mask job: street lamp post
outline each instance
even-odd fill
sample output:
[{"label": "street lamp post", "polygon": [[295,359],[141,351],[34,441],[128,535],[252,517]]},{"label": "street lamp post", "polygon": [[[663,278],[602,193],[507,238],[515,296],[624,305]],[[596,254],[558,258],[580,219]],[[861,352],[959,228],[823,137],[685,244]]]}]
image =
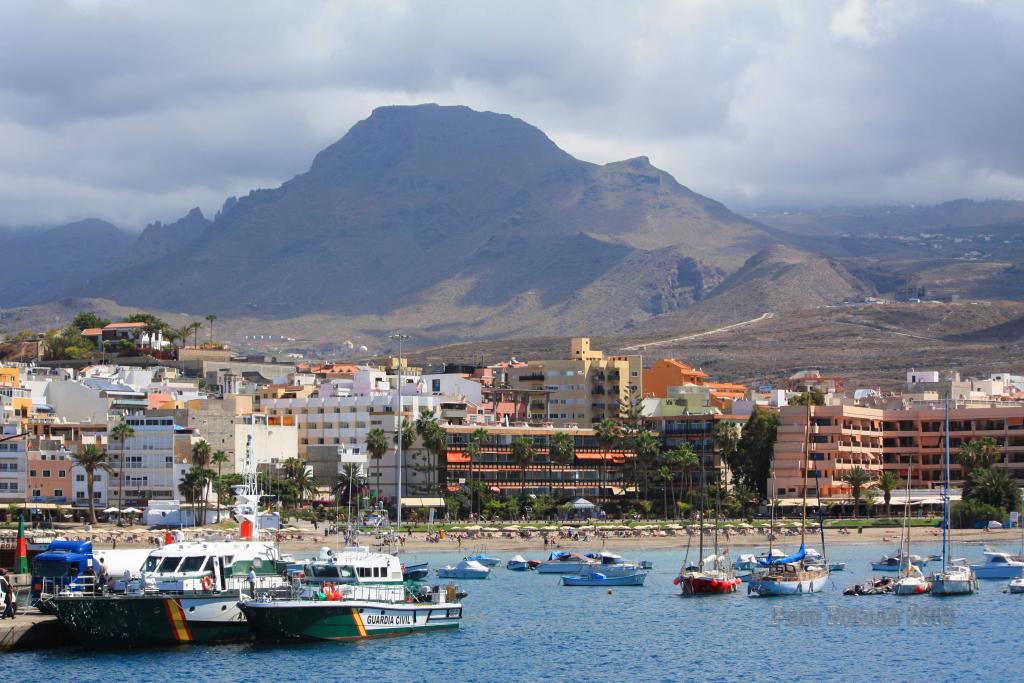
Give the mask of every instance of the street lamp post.
[{"label": "street lamp post", "polygon": [[397,412],[398,416],[397,425],[397,435],[396,464],[397,469],[396,482],[397,495],[396,508],[396,531],[400,532],[402,517],[402,496],[403,432],[404,422],[402,393],[402,342],[410,339],[409,335],[395,332],[390,338],[398,341],[397,386]]}]

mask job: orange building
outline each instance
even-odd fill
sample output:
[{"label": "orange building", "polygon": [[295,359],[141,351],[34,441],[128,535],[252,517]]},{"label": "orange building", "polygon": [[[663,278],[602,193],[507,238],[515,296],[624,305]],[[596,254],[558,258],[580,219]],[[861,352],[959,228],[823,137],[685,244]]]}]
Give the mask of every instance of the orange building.
[{"label": "orange building", "polygon": [[651,368],[643,370],[643,386],[645,395],[667,399],[669,387],[680,386],[688,384],[703,385],[709,376],[701,370],[693,368],[684,362],[673,359],[661,359],[654,363]]},{"label": "orange building", "polygon": [[[807,408],[803,406],[785,406],[780,409],[780,422],[768,490],[773,496],[793,498],[802,496],[805,441],[810,440],[808,493],[813,496],[815,479],[820,480],[822,498],[850,498],[850,486],[842,479],[845,473],[858,466],[875,474],[882,470],[895,470],[903,479],[911,467],[911,483],[914,488],[941,488],[943,483],[945,426],[943,404],[939,402],[933,407],[924,409],[892,410],[840,405],[812,407],[811,434],[807,433]],[[955,487],[962,486],[963,470],[955,461],[956,452],[963,443],[990,437],[1000,445],[1001,457],[994,465],[1019,483],[1024,482],[1024,407],[986,408],[950,407],[951,478]]]}]

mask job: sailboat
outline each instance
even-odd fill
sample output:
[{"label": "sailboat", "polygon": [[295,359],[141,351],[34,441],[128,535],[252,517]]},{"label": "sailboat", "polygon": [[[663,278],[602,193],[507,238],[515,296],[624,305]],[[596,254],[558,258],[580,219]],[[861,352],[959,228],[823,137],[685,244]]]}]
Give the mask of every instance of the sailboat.
[{"label": "sailboat", "polygon": [[904,522],[904,529],[899,556],[906,559],[900,569],[901,577],[894,584],[893,593],[897,595],[916,595],[928,593],[931,588],[931,583],[924,575],[920,568],[916,566],[911,558],[910,547],[910,487],[912,471],[912,466],[908,466],[907,477],[907,485]]},{"label": "sailboat", "polygon": [[701,519],[699,547],[699,561],[697,567],[684,567],[674,581],[675,585],[681,585],[683,595],[700,595],[735,593],[743,581],[734,575],[726,555],[718,553],[718,526],[720,514],[720,487],[716,484],[716,505],[714,547],[714,554],[704,558],[704,529],[706,490],[703,466],[703,460],[701,460]]},{"label": "sailboat", "polygon": [[943,596],[948,595],[966,595],[978,590],[978,580],[972,568],[967,563],[953,563],[950,557],[951,547],[950,491],[950,456],[949,415],[949,399],[945,403],[944,505],[943,528],[942,565],[941,571],[934,573],[931,579],[932,586],[931,591],[933,595]]},{"label": "sailboat", "polygon": [[807,405],[807,429],[804,447],[802,516],[800,548],[795,554],[782,558],[769,557],[758,562],[768,570],[750,579],[748,586],[748,594],[755,594],[759,596],[792,595],[820,592],[826,584],[829,574],[827,561],[822,557],[821,561],[811,560],[807,557],[806,541],[807,513],[807,472],[809,467],[810,439],[812,419],[812,405]]}]

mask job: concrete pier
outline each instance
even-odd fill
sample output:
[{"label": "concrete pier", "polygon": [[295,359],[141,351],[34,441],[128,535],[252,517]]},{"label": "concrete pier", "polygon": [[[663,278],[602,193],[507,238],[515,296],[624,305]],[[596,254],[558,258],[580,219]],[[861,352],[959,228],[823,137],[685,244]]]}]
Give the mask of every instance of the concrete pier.
[{"label": "concrete pier", "polygon": [[14,584],[17,589],[17,617],[0,620],[0,652],[8,652],[14,650],[39,650],[71,645],[75,642],[68,630],[62,626],[56,616],[45,614],[34,607],[29,607],[29,586],[15,580]]}]

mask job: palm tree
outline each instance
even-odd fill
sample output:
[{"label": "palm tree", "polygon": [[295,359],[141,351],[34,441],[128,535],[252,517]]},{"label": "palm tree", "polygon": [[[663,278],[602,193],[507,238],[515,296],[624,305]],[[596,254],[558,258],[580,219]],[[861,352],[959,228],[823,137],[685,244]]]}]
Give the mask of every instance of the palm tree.
[{"label": "palm tree", "polygon": [[671,470],[668,466],[663,465],[657,470],[656,474],[657,478],[663,483],[663,512],[668,519],[668,500],[667,491],[673,480],[674,476]]},{"label": "palm tree", "polygon": [[353,492],[357,496],[367,481],[362,473],[359,465],[354,463],[344,463],[341,473],[337,477],[333,491],[336,501],[339,505],[343,502],[349,502],[349,491]]},{"label": "palm tree", "polygon": [[553,463],[563,467],[568,466],[573,460],[575,456],[575,439],[570,435],[563,432],[557,432],[550,437],[548,450],[549,470],[549,490],[553,496],[553,478],[551,474],[552,470],[551,466]]},{"label": "palm tree", "polygon": [[415,442],[417,435],[413,424],[404,419],[400,419],[399,424],[399,429],[394,436],[393,440],[396,445],[401,437],[401,458],[402,462],[399,465],[404,473],[406,456],[409,452]]},{"label": "palm tree", "polygon": [[740,507],[742,516],[747,516],[749,508],[758,502],[759,498],[756,491],[744,485],[740,485],[734,487],[730,494]]},{"label": "palm tree", "polygon": [[437,472],[440,467],[440,457],[446,448],[447,442],[447,432],[437,421],[428,421],[425,425],[421,438],[425,448],[433,457],[433,461],[427,465],[427,472]]},{"label": "palm tree", "polygon": [[713,431],[713,440],[715,448],[718,450],[720,462],[728,464],[732,459],[732,457],[738,449],[741,436],[741,431],[739,425],[730,421],[722,421],[715,424]]},{"label": "palm tree", "polygon": [[[596,439],[601,450],[607,452],[619,445],[620,447],[623,437],[623,432],[620,424],[608,418],[604,418],[595,426],[595,433]],[[603,490],[607,472],[607,453],[602,453],[600,464],[599,477],[599,497]]]},{"label": "palm tree", "polygon": [[190,323],[189,327],[194,336],[194,345],[198,350],[198,332],[202,327],[202,323],[197,321]]},{"label": "palm tree", "polygon": [[642,484],[643,496],[646,499],[649,492],[649,475],[657,460],[660,450],[660,445],[657,438],[650,431],[642,430],[635,436],[633,446],[635,457],[635,469],[638,481]]},{"label": "palm tree", "polygon": [[[212,453],[211,462],[217,465],[217,480],[219,485],[222,475],[222,467],[223,463],[227,462],[228,458],[224,450],[218,450]],[[221,504],[220,495],[218,492],[218,500],[217,523],[221,522]]]},{"label": "palm tree", "polygon": [[863,487],[873,481],[871,474],[859,466],[855,466],[841,476],[841,480],[847,483],[851,488],[851,493],[854,500],[854,517],[856,518],[860,502]]},{"label": "palm tree", "polygon": [[209,483],[211,478],[212,472],[193,465],[185,474],[178,486],[179,491],[185,497],[186,501],[192,504],[194,511],[200,498],[200,493],[204,491]]},{"label": "palm tree", "polygon": [[877,487],[882,491],[885,508],[885,514],[887,518],[891,518],[891,499],[893,491],[903,487],[904,483],[898,473],[892,470],[883,470],[879,475],[876,481]]},{"label": "palm tree", "polygon": [[204,317],[210,323],[210,341],[212,345],[214,338],[214,327],[213,322],[219,317],[213,314],[210,314]]},{"label": "palm tree", "polygon": [[188,345],[187,344],[188,337],[193,333],[193,325],[194,324],[190,323],[183,326],[176,331],[176,337],[181,340],[182,349],[183,348]]},{"label": "palm tree", "polygon": [[85,446],[80,452],[72,456],[75,463],[85,471],[90,520],[95,525],[97,522],[94,504],[94,488],[95,474],[99,469],[108,473],[113,471],[107,460],[107,453],[90,444]]},{"label": "palm tree", "polygon": [[318,483],[310,468],[303,463],[300,471],[296,473],[292,480],[294,482],[299,498],[298,503],[301,508],[307,498],[315,496],[318,491]]},{"label": "palm tree", "polygon": [[990,437],[979,440],[973,440],[962,444],[957,453],[956,462],[962,466],[964,480],[968,479],[973,471],[980,468],[987,468],[999,460],[1001,455],[998,443]]},{"label": "palm tree", "polygon": [[366,447],[372,459],[376,461],[377,465],[377,471],[376,476],[377,480],[376,495],[378,501],[381,497],[381,461],[383,457],[388,449],[388,442],[385,432],[379,428],[374,428],[367,433],[366,440]]},{"label": "palm tree", "polygon": [[983,468],[973,472],[964,485],[962,493],[964,500],[973,501],[1000,508],[1010,512],[1020,511],[1021,503],[1021,490],[1017,484],[1000,469]]},{"label": "palm tree", "polygon": [[109,433],[109,438],[120,442],[118,502],[118,517],[117,526],[123,526],[122,516],[123,500],[124,476],[126,439],[135,436],[135,430],[129,425],[123,421],[113,427]]},{"label": "palm tree", "polygon": [[525,485],[526,473],[528,467],[534,461],[536,454],[532,439],[522,437],[518,437],[512,441],[512,457],[514,462],[521,469],[521,493],[525,494],[526,489]]},{"label": "palm tree", "polygon": [[[192,465],[202,471],[206,471],[210,462],[211,454],[211,450],[209,444],[204,440],[200,440],[192,446],[191,457]],[[204,487],[201,511],[199,517],[199,526],[205,525],[206,517],[207,497],[207,491]]]},{"label": "palm tree", "polygon": [[[482,444],[490,438],[489,432],[484,428],[478,427],[470,434],[469,441],[466,452],[469,459],[469,474],[467,482],[472,482],[474,473],[473,470],[474,462],[480,458]],[[471,513],[476,513],[475,504],[476,498],[475,489],[470,485],[469,487],[471,499],[470,503]]]}]

